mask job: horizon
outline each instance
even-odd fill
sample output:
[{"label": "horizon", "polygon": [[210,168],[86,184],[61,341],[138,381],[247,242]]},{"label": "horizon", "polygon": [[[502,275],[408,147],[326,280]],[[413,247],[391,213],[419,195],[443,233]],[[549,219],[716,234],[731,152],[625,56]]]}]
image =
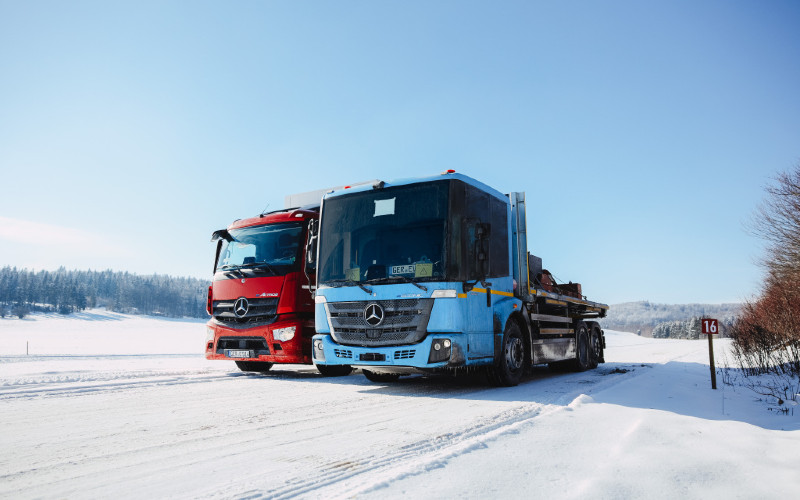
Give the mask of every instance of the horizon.
[{"label": "horizon", "polygon": [[[99,273],[108,272],[121,274],[128,273],[136,276],[147,277],[161,276],[182,279],[193,279],[205,282],[211,283],[211,278],[199,278],[191,276],[186,276],[157,273],[144,274],[127,271],[111,269],[71,269],[67,268],[63,265],[56,269],[40,269],[18,268],[15,266],[6,265],[0,266],[0,270],[6,268],[15,269],[19,272],[32,272],[37,274],[41,272],[56,273],[62,269],[66,272],[94,272]],[[665,305],[669,306],[692,305],[708,305],[712,306],[735,305],[740,305],[744,302],[723,302],[719,303],[707,302],[693,302],[671,303],[656,302],[646,299],[639,299],[607,305],[614,306],[629,304],[647,303],[653,305]]]}]

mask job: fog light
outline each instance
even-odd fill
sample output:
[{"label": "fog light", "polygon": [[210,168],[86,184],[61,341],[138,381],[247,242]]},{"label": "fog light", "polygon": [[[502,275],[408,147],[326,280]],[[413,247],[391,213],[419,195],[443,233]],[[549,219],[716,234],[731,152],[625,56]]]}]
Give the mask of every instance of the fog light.
[{"label": "fog light", "polygon": [[284,341],[288,341],[295,337],[296,326],[290,326],[292,327],[281,328],[273,330],[272,334],[275,340]]},{"label": "fog light", "polygon": [[429,356],[428,363],[436,363],[449,360],[451,352],[451,341],[448,339],[433,339],[431,346],[431,350]]},{"label": "fog light", "polygon": [[314,359],[321,361],[325,361],[325,357],[323,348],[323,344],[322,340],[313,340],[313,355]]}]

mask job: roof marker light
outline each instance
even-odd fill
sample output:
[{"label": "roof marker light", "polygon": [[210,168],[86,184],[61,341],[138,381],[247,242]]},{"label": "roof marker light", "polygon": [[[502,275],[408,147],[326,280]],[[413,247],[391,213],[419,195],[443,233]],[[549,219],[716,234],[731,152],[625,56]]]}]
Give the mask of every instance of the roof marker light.
[{"label": "roof marker light", "polygon": [[442,172],[441,175],[452,174],[457,172],[453,169],[449,169],[447,170]]}]

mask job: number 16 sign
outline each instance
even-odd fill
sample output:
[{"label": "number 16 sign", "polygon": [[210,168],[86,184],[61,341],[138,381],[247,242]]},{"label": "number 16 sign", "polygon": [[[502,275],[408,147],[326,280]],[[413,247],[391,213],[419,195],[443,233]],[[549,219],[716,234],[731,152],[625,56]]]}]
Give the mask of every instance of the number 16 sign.
[{"label": "number 16 sign", "polygon": [[718,325],[718,319],[703,318],[701,321],[701,332],[704,334],[719,334]]},{"label": "number 16 sign", "polygon": [[714,334],[719,334],[718,324],[718,320],[709,318],[701,318],[701,332],[708,335],[710,367],[711,373],[712,389],[716,389],[716,379],[712,340]]}]

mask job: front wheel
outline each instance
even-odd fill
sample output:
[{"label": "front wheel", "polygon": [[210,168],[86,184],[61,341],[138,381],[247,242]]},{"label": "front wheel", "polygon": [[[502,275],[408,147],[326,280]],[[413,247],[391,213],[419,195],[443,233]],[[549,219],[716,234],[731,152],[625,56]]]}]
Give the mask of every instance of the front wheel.
[{"label": "front wheel", "polygon": [[518,385],[525,371],[528,357],[526,353],[525,341],[519,326],[515,321],[511,320],[506,326],[503,337],[500,353],[496,358],[493,366],[489,368],[488,374],[490,382],[497,386],[514,386]]},{"label": "front wheel", "polygon": [[264,373],[269,371],[274,364],[269,362],[249,361],[235,361],[236,365],[241,371],[250,372],[259,372]]},{"label": "front wheel", "polygon": [[366,370],[361,369],[365,377],[372,382],[381,383],[386,383],[395,382],[399,379],[400,375],[391,373],[379,373]]},{"label": "front wheel", "polygon": [[327,377],[331,377],[346,376],[352,372],[352,367],[349,365],[322,365],[318,364],[316,366],[321,375]]}]

